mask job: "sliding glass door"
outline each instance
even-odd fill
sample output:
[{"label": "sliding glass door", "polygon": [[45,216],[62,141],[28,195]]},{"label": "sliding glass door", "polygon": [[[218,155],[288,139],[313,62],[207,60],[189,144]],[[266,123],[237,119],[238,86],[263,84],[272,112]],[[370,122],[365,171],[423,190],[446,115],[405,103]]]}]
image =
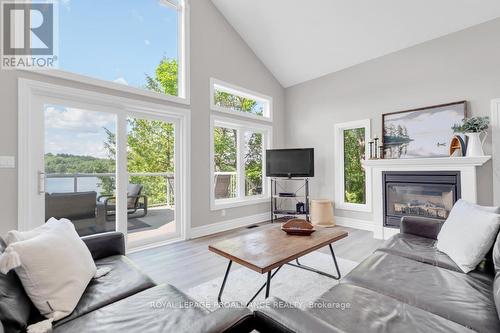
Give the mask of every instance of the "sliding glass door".
[{"label": "sliding glass door", "polygon": [[28,230],[41,225],[51,218],[67,218],[73,223],[78,234],[83,236],[112,231],[120,231],[126,235],[128,248],[137,248],[185,237],[186,230],[187,210],[184,198],[188,198],[188,165],[187,144],[181,144],[188,138],[189,122],[186,110],[126,100],[117,99],[104,101],[101,95],[77,90],[54,97],[56,89],[44,83],[40,88],[47,95],[27,94],[28,104],[20,108],[20,139],[19,230]]}]

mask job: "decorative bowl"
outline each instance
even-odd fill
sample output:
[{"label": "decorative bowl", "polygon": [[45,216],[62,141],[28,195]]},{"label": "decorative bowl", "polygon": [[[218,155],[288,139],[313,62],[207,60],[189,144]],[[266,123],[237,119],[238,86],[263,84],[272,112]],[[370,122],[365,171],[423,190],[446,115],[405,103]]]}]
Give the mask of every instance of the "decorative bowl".
[{"label": "decorative bowl", "polygon": [[281,229],[285,232],[290,235],[307,236],[312,234],[315,230],[313,225],[307,221],[303,219],[291,219],[281,225]]}]

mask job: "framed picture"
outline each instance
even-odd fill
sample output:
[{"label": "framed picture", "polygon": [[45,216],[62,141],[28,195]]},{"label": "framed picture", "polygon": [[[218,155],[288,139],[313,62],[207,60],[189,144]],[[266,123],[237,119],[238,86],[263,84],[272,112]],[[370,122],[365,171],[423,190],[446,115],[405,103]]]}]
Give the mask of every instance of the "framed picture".
[{"label": "framed picture", "polygon": [[461,122],[467,116],[467,105],[466,101],[452,103],[439,105],[416,109],[384,114],[382,116],[383,139],[384,151],[384,158],[392,159],[407,158],[428,158],[449,156],[450,147],[449,146],[454,133],[452,129],[453,125]]}]

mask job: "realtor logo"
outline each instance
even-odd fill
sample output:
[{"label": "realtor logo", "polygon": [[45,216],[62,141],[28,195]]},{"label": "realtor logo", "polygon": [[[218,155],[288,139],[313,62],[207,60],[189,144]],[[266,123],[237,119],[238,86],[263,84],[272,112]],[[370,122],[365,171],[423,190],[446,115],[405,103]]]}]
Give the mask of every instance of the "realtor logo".
[{"label": "realtor logo", "polygon": [[2,39],[1,44],[2,50],[1,69],[33,69],[54,68],[57,61],[56,45],[57,19],[57,6],[52,2],[38,2],[34,1],[30,2],[8,1],[2,3],[1,9],[2,27],[1,35]]}]

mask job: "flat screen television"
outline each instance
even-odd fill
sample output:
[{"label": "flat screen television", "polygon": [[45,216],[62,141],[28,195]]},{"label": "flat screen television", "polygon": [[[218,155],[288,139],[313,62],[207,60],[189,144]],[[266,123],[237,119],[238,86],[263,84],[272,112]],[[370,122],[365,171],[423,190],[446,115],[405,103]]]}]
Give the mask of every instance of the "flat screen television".
[{"label": "flat screen television", "polygon": [[266,176],[271,177],[314,177],[314,148],[305,148],[303,149],[278,149],[266,150]]}]

